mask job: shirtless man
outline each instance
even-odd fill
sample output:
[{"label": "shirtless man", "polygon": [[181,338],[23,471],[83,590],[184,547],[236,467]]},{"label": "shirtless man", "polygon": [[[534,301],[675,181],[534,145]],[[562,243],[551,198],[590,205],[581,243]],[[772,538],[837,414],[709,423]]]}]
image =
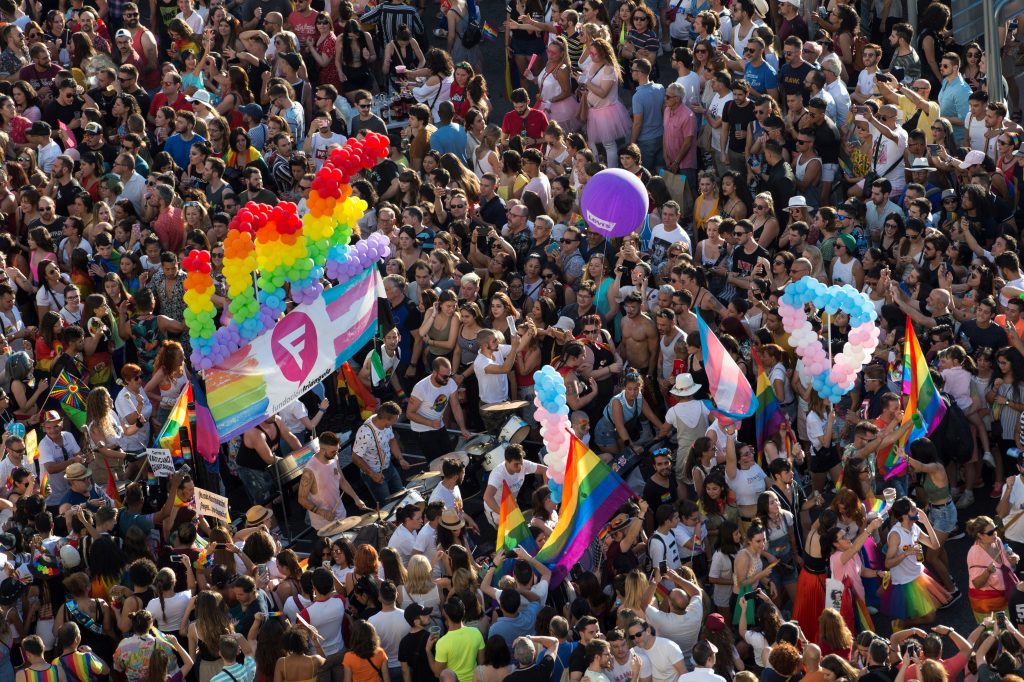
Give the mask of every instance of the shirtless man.
[{"label": "shirtless man", "polygon": [[657,377],[652,373],[656,368],[658,349],[658,336],[656,324],[642,311],[642,295],[636,291],[632,291],[625,297],[624,306],[626,315],[621,322],[622,340],[620,347],[620,354],[627,363],[645,377]]},{"label": "shirtless man", "polygon": [[657,376],[660,392],[664,395],[672,385],[674,381],[672,370],[676,359],[675,347],[678,341],[686,339],[686,335],[676,324],[676,316],[672,308],[665,308],[658,311],[654,316],[659,338],[659,359],[657,371]]},{"label": "shirtless man", "polygon": [[726,309],[716,297],[702,285],[696,268],[692,266],[683,266],[678,275],[683,290],[688,292],[692,298],[690,310],[710,311],[722,317],[727,313]]}]

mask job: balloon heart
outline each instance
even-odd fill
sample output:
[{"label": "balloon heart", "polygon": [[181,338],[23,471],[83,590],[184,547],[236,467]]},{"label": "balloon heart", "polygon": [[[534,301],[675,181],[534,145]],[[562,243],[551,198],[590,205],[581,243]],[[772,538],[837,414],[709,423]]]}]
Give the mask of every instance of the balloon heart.
[{"label": "balloon heart", "polygon": [[[806,371],[812,378],[812,386],[821,397],[835,403],[853,388],[856,376],[871,357],[878,344],[879,330],[875,323],[877,312],[873,303],[867,296],[848,285],[828,286],[808,276],[786,285],[779,307],[784,329],[790,336],[790,343],[803,361]],[[830,362],[820,336],[813,328],[804,310],[807,302],[832,316],[841,311],[849,313],[851,331],[842,351]]]}]

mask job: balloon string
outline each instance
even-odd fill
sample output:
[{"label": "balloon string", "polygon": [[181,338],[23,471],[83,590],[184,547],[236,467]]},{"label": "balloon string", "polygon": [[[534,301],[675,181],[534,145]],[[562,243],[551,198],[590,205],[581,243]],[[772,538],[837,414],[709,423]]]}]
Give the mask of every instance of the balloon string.
[{"label": "balloon string", "polygon": [[827,322],[827,347],[829,362],[829,366],[832,367],[833,353],[832,349],[831,328],[831,317],[826,311],[825,318]]}]

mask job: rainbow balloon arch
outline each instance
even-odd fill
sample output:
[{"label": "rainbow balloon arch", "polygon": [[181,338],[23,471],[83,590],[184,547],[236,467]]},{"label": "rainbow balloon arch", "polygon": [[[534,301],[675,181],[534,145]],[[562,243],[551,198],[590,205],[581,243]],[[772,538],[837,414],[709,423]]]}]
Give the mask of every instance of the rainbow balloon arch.
[{"label": "rainbow balloon arch", "polygon": [[[223,274],[227,285],[229,319],[218,328],[209,251],[191,251],[182,263],[186,271],[184,320],[189,329],[193,366],[202,372],[207,384],[208,404],[221,442],[240,434],[312,387],[357,352],[376,333],[377,301],[383,291],[376,264],[390,253],[389,239],[376,233],[351,245],[352,235],[368,204],[352,195],[350,179],[361,170],[371,168],[388,155],[388,137],[371,132],[363,140],[349,139],[343,147],[332,150],[322,168],[316,173],[307,201],[308,212],[300,218],[296,204],[284,201],[272,206],[250,202],[232,220],[224,244]],[[323,288],[324,277],[334,282],[330,289]]]}]

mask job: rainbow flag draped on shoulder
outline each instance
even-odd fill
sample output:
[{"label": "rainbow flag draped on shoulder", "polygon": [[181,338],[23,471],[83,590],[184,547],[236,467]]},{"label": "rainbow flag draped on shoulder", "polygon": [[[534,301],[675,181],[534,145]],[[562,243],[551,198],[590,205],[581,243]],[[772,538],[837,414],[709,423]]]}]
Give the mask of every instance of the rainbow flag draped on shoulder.
[{"label": "rainbow flag draped on shoulder", "polygon": [[[947,408],[932,380],[926,359],[912,325],[911,318],[907,315],[904,353],[902,393],[907,396],[902,424],[912,421],[915,413],[921,413],[922,421],[920,425],[916,424],[902,440],[902,446],[916,439],[929,436],[943,419]],[[887,478],[897,475],[902,468],[906,467],[906,462],[896,462],[895,447],[889,454],[885,464],[888,471]]]},{"label": "rainbow flag draped on shoulder", "polygon": [[763,455],[764,443],[778,433],[782,424],[785,423],[786,419],[774,390],[773,385],[767,374],[759,356],[755,349],[751,351],[758,370],[756,386],[756,397],[757,401],[755,415],[757,450],[759,455]]},{"label": "rainbow flag draped on shoulder", "polygon": [[571,433],[570,444],[564,480],[562,504],[557,524],[535,558],[553,570],[551,586],[555,587],[561,582],[620,507],[635,495],[622,478]]},{"label": "rainbow flag draped on shoulder", "polygon": [[758,400],[739,366],[710,329],[698,310],[697,317],[704,366],[709,382],[708,391],[713,402],[705,401],[710,409],[734,421],[744,419],[754,414],[758,407]]},{"label": "rainbow flag draped on shoulder", "polygon": [[507,483],[503,481],[499,513],[499,521],[495,548],[496,556],[495,560],[496,568],[493,579],[495,586],[501,577],[511,574],[516,560],[512,558],[506,559],[499,564],[498,554],[504,551],[510,551],[518,547],[523,547],[529,554],[533,555],[537,553],[538,547],[513,494]]}]

